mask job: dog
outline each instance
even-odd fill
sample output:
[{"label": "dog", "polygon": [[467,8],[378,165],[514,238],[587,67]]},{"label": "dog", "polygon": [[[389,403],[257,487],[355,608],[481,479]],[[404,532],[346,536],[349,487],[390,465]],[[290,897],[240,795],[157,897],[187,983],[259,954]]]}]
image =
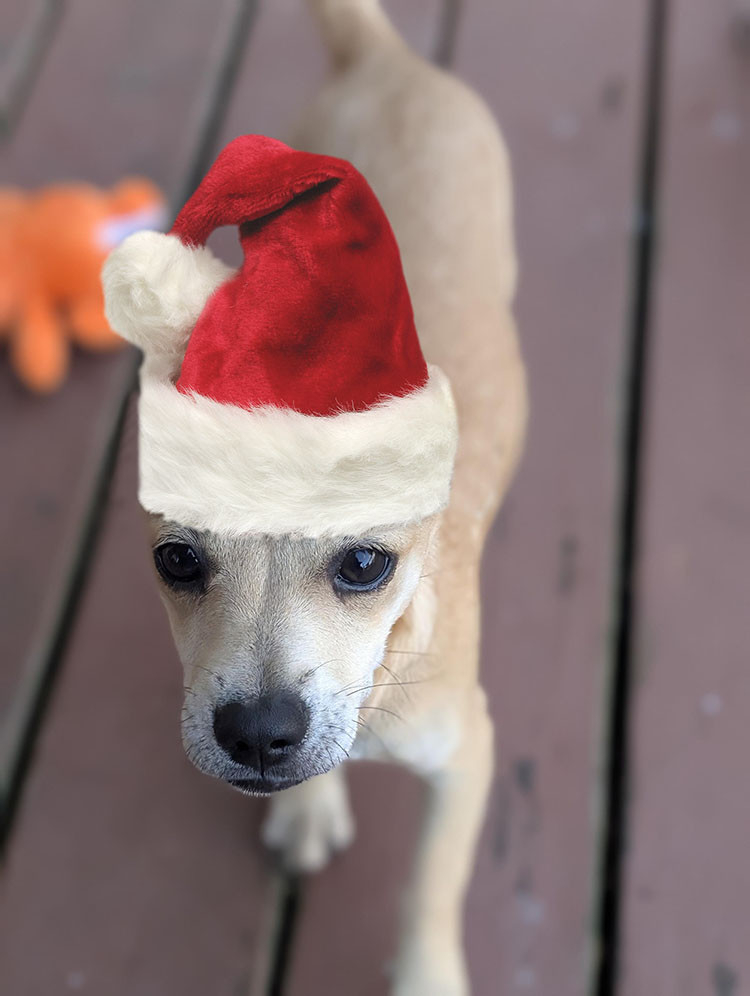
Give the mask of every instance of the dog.
[{"label": "dog", "polygon": [[[355,535],[298,536],[201,529],[164,514],[148,513],[149,530],[160,588],[186,678],[182,736],[187,754],[199,769],[249,794],[272,795],[263,838],[295,872],[315,871],[352,839],[353,827],[342,765],[348,759],[382,759],[402,763],[427,781],[431,800],[409,894],[393,985],[396,996],[460,996],[470,991],[462,948],[462,907],[493,769],[493,732],[478,674],[480,623],[479,569],[484,539],[520,459],[527,416],[526,380],[512,310],[516,278],[510,164],[496,124],[481,100],[466,85],[412,53],[375,0],[308,0],[330,54],[331,75],[299,123],[294,147],[350,161],[367,178],[395,231],[423,352],[451,381],[460,434],[448,507],[390,528],[376,517]],[[373,497],[380,487],[377,466],[372,471]]]}]

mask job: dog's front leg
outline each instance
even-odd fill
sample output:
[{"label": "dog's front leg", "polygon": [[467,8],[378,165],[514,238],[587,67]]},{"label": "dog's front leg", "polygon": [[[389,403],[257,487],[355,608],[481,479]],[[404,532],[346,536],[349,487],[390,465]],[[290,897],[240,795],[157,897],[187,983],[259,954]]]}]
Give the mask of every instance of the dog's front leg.
[{"label": "dog's front leg", "polygon": [[468,996],[469,984],[463,952],[462,927],[464,896],[473,865],[476,842],[482,823],[493,767],[493,731],[482,691],[477,690],[477,700],[463,728],[463,739],[456,752],[440,770],[426,774],[429,788],[427,806],[413,881],[406,901],[405,918],[393,988],[394,996]]},{"label": "dog's front leg", "polygon": [[353,823],[343,769],[339,767],[274,795],[270,803],[270,810],[262,831],[263,841],[269,847],[278,851],[287,870],[294,872],[312,872],[320,870],[328,861],[333,852],[348,847],[353,837]]}]

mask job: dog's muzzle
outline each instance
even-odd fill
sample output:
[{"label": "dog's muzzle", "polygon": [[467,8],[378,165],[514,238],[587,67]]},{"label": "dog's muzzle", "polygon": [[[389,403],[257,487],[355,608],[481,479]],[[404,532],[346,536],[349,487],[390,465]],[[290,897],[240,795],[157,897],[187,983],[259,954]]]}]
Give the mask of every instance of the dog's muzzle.
[{"label": "dog's muzzle", "polygon": [[308,707],[300,697],[292,692],[277,692],[246,701],[235,700],[218,706],[214,713],[213,729],[217,743],[234,764],[242,767],[242,772],[227,780],[235,787],[256,794],[265,794],[285,788],[300,781],[296,765],[296,755],[308,732],[310,716]]}]

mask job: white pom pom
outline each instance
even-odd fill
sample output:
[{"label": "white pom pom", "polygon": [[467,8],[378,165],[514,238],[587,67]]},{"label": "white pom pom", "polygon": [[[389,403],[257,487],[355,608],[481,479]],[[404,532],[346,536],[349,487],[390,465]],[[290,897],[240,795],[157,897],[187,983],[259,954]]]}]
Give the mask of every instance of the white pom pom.
[{"label": "white pom pom", "polygon": [[235,271],[213,255],[207,247],[188,247],[176,236],[150,231],[140,231],[126,238],[108,257],[102,269],[102,281],[107,319],[115,332],[144,351],[147,361],[169,377],[179,370],[192,329],[212,293],[231,276]]}]

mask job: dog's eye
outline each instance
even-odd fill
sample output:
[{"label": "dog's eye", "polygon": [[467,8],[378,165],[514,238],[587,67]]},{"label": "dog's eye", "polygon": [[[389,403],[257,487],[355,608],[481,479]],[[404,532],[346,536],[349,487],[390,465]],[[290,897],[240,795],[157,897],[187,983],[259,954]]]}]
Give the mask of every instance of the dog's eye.
[{"label": "dog's eye", "polygon": [[338,566],[335,580],[339,587],[348,590],[373,590],[385,581],[391,573],[393,564],[393,558],[378,549],[370,548],[358,548],[348,551]]},{"label": "dog's eye", "polygon": [[154,552],[155,563],[160,574],[168,583],[177,584],[194,584],[202,577],[202,569],[200,561],[194,549],[186,543],[169,542],[159,546]]}]

